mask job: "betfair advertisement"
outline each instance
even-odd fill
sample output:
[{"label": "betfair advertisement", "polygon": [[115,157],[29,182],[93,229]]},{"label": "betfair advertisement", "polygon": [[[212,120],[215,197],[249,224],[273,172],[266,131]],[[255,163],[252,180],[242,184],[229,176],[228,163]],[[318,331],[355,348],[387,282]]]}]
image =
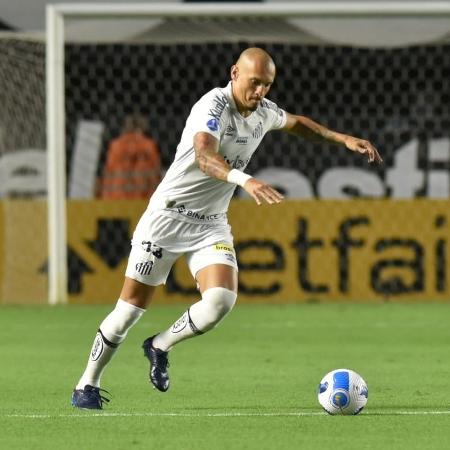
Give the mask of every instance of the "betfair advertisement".
[{"label": "betfair advertisement", "polygon": [[[450,255],[449,231],[450,223],[450,210],[448,201],[418,200],[287,201],[278,205],[257,206],[250,200],[236,200],[232,202],[229,217],[235,239],[235,249],[240,269],[239,280],[239,302],[275,303],[327,301],[450,301],[449,273]],[[69,201],[67,213],[68,224],[69,300],[73,304],[114,303],[119,296],[134,228],[147,203],[136,201]],[[0,303],[45,303],[47,295],[47,265],[46,202],[10,200],[1,203],[0,214],[1,247],[0,266]],[[156,303],[190,302],[200,297],[182,257],[174,267],[165,286],[159,287],[154,298]]]}]

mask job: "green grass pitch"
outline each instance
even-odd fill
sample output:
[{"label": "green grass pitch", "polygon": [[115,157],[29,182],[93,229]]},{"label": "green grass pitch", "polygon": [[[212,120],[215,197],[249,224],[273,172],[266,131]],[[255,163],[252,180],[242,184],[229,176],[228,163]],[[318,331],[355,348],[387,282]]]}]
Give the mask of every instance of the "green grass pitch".
[{"label": "green grass pitch", "polygon": [[[148,366],[140,347],[142,340],[173,322],[185,308],[181,305],[152,307],[130,332],[103,378],[103,387],[112,393],[112,401],[100,412],[74,410],[70,405],[71,392],[84,367],[96,329],[112,306],[27,307],[0,307],[0,449],[54,449],[62,450],[133,449],[308,449],[450,449],[450,305],[446,304],[318,304],[277,306],[271,305],[239,305],[217,329],[206,335],[182,343],[171,352],[171,388],[166,394],[153,390],[147,380]],[[321,411],[316,398],[316,386],[327,371],[341,367],[353,368],[365,378],[369,387],[369,402],[360,416],[329,416]]]}]

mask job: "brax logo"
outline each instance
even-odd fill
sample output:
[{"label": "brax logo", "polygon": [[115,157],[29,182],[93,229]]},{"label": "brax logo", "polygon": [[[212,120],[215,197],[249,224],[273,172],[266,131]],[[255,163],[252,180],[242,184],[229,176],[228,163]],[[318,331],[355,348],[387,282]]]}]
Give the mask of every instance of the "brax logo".
[{"label": "brax logo", "polygon": [[242,145],[246,145],[248,140],[248,137],[238,137],[235,142],[237,143],[235,144]]}]

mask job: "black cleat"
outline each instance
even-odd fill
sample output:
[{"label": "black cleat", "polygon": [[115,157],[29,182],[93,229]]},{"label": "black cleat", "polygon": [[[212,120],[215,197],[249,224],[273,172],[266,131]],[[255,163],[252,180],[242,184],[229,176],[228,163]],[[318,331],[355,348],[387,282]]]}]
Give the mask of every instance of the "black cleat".
[{"label": "black cleat", "polygon": [[152,345],[155,335],[147,339],[143,342],[142,347],[144,350],[144,355],[150,360],[150,366],[149,379],[153,386],[160,391],[164,392],[168,390],[170,382],[167,370],[169,366],[168,353],[156,348]]},{"label": "black cleat", "polygon": [[86,385],[83,389],[75,389],[72,394],[71,402],[72,406],[83,409],[103,409],[103,402],[109,402],[110,400],[99,393],[102,392],[109,393],[102,389],[90,385]]}]

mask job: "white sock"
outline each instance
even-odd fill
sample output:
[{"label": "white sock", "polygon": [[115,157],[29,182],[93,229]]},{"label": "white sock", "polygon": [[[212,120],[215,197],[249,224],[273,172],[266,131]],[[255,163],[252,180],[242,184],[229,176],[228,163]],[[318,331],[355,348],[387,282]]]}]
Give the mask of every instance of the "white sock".
[{"label": "white sock", "polygon": [[104,370],[116,351],[119,345],[125,338],[129,329],[136,323],[146,310],[135,306],[121,299],[119,299],[114,310],[104,319],[99,328],[94,341],[86,368],[75,389],[82,389],[87,385],[100,387],[100,380]]},{"label": "white sock", "polygon": [[158,334],[153,341],[153,346],[164,351],[168,351],[177,343],[189,338],[202,334],[216,326],[234,306],[237,296],[236,292],[220,287],[215,287],[204,291],[201,300],[193,305],[168,329]]}]

